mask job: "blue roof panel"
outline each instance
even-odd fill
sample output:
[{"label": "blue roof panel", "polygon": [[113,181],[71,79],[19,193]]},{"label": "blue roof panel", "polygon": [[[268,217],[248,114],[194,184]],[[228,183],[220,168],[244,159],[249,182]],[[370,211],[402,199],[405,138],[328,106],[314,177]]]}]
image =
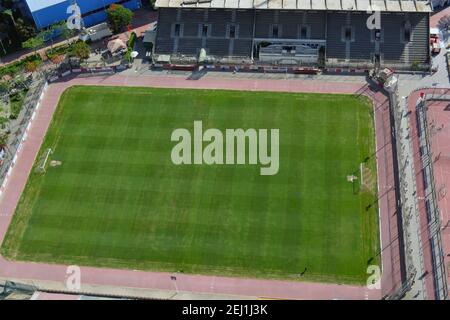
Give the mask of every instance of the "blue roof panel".
[{"label": "blue roof panel", "polygon": [[68,1],[66,0],[26,0],[28,6],[31,12],[35,12],[45,8],[64,2]]}]

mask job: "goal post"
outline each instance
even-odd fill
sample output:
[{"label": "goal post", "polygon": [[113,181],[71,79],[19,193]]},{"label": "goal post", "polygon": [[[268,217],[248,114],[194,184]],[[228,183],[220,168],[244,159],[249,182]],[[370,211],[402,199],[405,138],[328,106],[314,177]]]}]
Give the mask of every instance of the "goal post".
[{"label": "goal post", "polygon": [[40,162],[37,168],[37,171],[43,173],[45,173],[46,166],[51,153],[52,153],[52,149],[50,148],[48,148],[44,154],[41,161]]}]

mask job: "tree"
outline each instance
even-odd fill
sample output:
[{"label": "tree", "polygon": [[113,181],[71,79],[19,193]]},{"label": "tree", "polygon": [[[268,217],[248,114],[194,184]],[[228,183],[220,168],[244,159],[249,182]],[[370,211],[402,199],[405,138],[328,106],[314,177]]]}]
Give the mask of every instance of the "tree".
[{"label": "tree", "polygon": [[75,34],[75,30],[73,29],[69,29],[67,26],[66,20],[65,22],[64,20],[57,24],[57,26],[58,28],[61,34],[61,35],[66,41],[73,37]]},{"label": "tree", "polygon": [[50,40],[50,45],[51,49],[53,49],[54,41],[53,42],[54,32],[54,27],[53,25],[48,28],[44,30],[41,31],[38,35],[38,37],[41,37],[44,41],[45,42],[49,40]]},{"label": "tree", "polygon": [[77,41],[79,42],[74,43],[71,48],[70,51],[70,55],[81,59],[85,59],[89,58],[91,51],[89,45],[82,41]]},{"label": "tree", "polygon": [[44,44],[44,40],[42,36],[43,35],[39,35],[29,39],[22,43],[22,47],[24,48],[31,49],[33,50],[36,55],[37,53],[37,49],[43,45]]},{"label": "tree", "polygon": [[149,4],[151,9],[154,10],[156,10],[155,6],[156,2],[156,0],[149,0]]},{"label": "tree", "polygon": [[21,18],[18,18],[16,22],[16,31],[21,41],[25,41],[35,36],[36,34],[35,28],[28,22]]},{"label": "tree", "polygon": [[10,136],[6,133],[0,133],[0,148],[4,148],[7,144],[9,137]]},{"label": "tree", "polygon": [[9,93],[11,89],[11,82],[9,81],[1,81],[0,84],[0,95],[9,95]]},{"label": "tree", "polygon": [[133,16],[133,12],[130,10],[120,5],[114,4],[112,4],[107,11],[107,15],[108,23],[110,27],[114,33],[118,33],[124,30],[124,28],[130,24]]}]

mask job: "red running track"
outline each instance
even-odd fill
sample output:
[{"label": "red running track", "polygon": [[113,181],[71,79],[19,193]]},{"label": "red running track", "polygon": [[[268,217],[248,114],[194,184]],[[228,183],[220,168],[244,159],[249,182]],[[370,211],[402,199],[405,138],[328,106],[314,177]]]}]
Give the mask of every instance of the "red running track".
[{"label": "red running track", "polygon": [[[27,139],[18,155],[18,159],[4,193],[0,200],[0,241],[2,240],[9,224],[25,184],[58,102],[60,96],[66,88],[76,85],[141,86],[151,87],[224,89],[268,91],[336,93],[357,94],[369,96],[374,102],[375,112],[378,170],[382,268],[383,270],[381,290],[377,289],[370,290],[364,286],[351,286],[347,285],[238,278],[182,274],[177,276],[177,285],[179,291],[293,299],[379,299],[400,285],[400,265],[398,235],[395,212],[395,202],[392,154],[390,138],[391,134],[389,123],[389,103],[382,93],[372,91],[365,83],[324,82],[309,80],[263,80],[203,78],[199,80],[189,80],[176,76],[151,76],[129,77],[115,75],[103,77],[76,78],[62,82],[52,83],[49,87],[30,129]],[[82,267],[82,283],[94,285],[107,285],[120,287],[174,290],[174,284],[170,279],[171,273],[123,270],[88,267]],[[66,274],[66,265],[8,261],[0,256],[0,277],[7,278],[42,280],[64,282]]]}]

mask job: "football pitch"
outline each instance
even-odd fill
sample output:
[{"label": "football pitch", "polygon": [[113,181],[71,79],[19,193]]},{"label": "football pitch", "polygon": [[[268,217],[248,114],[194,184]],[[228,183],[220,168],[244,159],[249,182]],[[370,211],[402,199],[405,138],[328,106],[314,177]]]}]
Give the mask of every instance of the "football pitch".
[{"label": "football pitch", "polygon": [[[6,258],[17,260],[161,271],[362,284],[366,281],[368,264],[379,264],[378,216],[373,108],[367,99],[346,95],[141,88],[78,86],[67,90],[62,96],[0,251]],[[194,121],[202,121],[204,129],[216,128],[222,131],[238,128],[279,129],[279,169],[276,175],[260,175],[260,166],[248,164],[234,165],[175,165],[170,158],[175,143],[170,140],[174,129],[185,128],[192,132]]]}]

